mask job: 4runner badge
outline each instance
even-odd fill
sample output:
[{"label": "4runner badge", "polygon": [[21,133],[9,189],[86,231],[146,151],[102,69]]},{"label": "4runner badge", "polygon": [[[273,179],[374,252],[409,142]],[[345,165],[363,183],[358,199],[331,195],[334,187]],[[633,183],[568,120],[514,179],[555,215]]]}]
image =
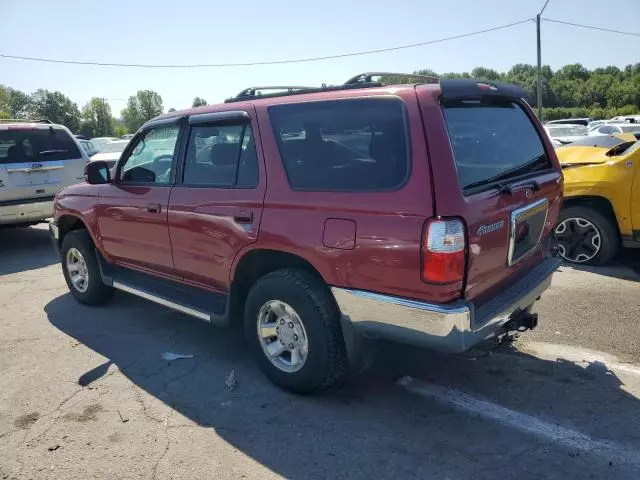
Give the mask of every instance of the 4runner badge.
[{"label": "4runner badge", "polygon": [[492,224],[480,226],[477,231],[477,234],[481,236],[493,232],[500,230],[503,228],[505,223],[503,219],[500,221]]}]

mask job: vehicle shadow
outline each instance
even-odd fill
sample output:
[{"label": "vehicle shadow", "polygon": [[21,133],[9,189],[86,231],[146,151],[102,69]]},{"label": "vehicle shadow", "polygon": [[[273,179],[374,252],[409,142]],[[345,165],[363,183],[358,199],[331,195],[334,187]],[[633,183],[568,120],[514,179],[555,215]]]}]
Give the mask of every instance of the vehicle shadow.
[{"label": "vehicle shadow", "polygon": [[610,264],[603,266],[589,266],[576,264],[564,263],[563,266],[576,270],[588,272],[615,278],[640,282],[640,249],[623,249]]},{"label": "vehicle shadow", "polygon": [[20,228],[4,228],[0,229],[0,276],[25,271],[41,268],[57,263],[59,259],[55,252],[51,242],[49,231],[44,224],[36,227]]},{"label": "vehicle shadow", "polygon": [[[548,465],[553,465],[553,478],[577,478],[576,473],[585,467],[594,478],[626,478],[629,466],[609,464],[610,459],[593,458],[550,445],[548,439],[527,435],[407,392],[397,382],[406,375],[428,382],[459,389],[516,410],[563,423],[594,438],[603,438],[640,448],[640,401],[622,388],[622,381],[600,364],[581,366],[567,361],[547,361],[513,350],[474,359],[468,356],[443,356],[394,344],[379,342],[375,364],[340,390],[315,396],[297,396],[281,391],[266,380],[246,354],[241,337],[232,330],[215,330],[206,324],[126,295],[117,295],[110,307],[101,309],[79,306],[68,293],[47,303],[45,310],[51,325],[108,359],[89,371],[69,371],[69,380],[87,388],[108,378],[111,364],[115,364],[124,376],[152,397],[138,414],[158,417],[158,423],[167,418],[161,411],[177,411],[168,425],[181,415],[204,429],[171,429],[171,435],[185,435],[173,443],[186,442],[199,453],[199,431],[213,433],[276,474],[289,478],[476,478],[548,478]],[[161,359],[161,352],[195,355],[191,358],[168,362]],[[216,451],[201,451],[200,465],[215,461]],[[232,392],[224,382],[232,369],[238,385]],[[166,462],[183,463],[167,453]],[[136,411],[128,414],[135,423]]]}]

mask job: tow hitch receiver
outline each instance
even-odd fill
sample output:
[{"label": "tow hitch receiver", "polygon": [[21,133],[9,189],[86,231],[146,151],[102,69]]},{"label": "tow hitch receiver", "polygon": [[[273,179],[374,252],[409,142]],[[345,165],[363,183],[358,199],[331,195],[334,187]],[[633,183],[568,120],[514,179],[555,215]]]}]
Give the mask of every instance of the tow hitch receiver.
[{"label": "tow hitch receiver", "polygon": [[522,332],[529,330],[533,330],[537,326],[538,322],[538,314],[530,312],[530,306],[529,308],[515,312],[512,317],[504,326],[505,332],[513,331]]}]

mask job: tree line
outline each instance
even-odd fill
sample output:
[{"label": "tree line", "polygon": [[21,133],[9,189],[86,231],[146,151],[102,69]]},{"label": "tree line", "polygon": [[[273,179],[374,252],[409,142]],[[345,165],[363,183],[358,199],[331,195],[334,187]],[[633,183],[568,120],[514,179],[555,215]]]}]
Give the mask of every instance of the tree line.
[{"label": "tree line", "polygon": [[[162,97],[156,92],[149,90],[142,90],[129,97],[126,106],[120,113],[121,119],[114,118],[110,105],[103,97],[93,97],[81,108],[61,92],[39,89],[30,94],[0,84],[0,119],[47,119],[66,126],[74,133],[85,135],[90,138],[104,136],[121,136],[129,132],[133,133],[145,122],[164,112]],[[206,100],[200,97],[195,97],[192,106],[201,106],[207,104]],[[168,111],[176,111],[172,108]]]},{"label": "tree line", "polygon": [[[543,107],[542,114],[544,120],[572,117],[590,117],[596,119],[610,118],[614,116],[636,114],[640,112],[640,63],[628,65],[622,69],[612,66],[590,70],[578,63],[567,65],[555,71],[548,66],[543,66],[541,72],[542,103]],[[519,85],[524,91],[528,101],[533,107],[537,107],[537,67],[529,64],[516,64],[506,73],[483,67],[476,67],[471,72],[455,73],[450,72],[439,74],[430,69],[424,69],[413,72],[415,74],[444,78],[466,78],[483,79],[491,81],[502,81]],[[409,83],[416,80],[409,77],[386,77],[384,80]]]},{"label": "tree line", "polygon": [[[578,63],[567,65],[555,71],[548,66],[543,66],[541,86],[543,103],[542,115],[544,120],[569,117],[591,117],[595,119],[608,118],[619,115],[637,114],[640,110],[640,63],[628,65],[622,69],[612,66],[590,70]],[[129,97],[125,108],[120,112],[121,120],[114,118],[109,104],[104,98],[94,97],[81,108],[61,92],[40,89],[30,94],[0,84],[0,118],[37,119],[46,119],[65,125],[75,133],[80,133],[89,137],[102,136],[120,136],[129,132],[133,133],[146,121],[162,113],[164,109],[161,95],[151,90],[142,90]],[[508,72],[501,72],[485,67],[476,67],[470,72],[438,74],[430,69],[417,70],[414,74],[443,78],[472,78],[493,81],[503,81],[520,85],[531,105],[536,107],[538,83],[536,66],[526,64],[516,64]],[[398,83],[410,83],[416,79],[400,76],[385,77],[384,81]],[[200,97],[194,97],[192,107],[206,105],[207,101]]]}]

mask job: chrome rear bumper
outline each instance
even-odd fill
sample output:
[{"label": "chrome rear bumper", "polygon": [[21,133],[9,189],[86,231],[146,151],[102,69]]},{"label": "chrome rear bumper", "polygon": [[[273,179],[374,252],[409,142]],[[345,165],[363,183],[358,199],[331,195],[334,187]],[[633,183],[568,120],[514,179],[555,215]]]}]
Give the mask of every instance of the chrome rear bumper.
[{"label": "chrome rear bumper", "polygon": [[551,284],[552,276],[562,261],[555,258],[549,258],[533,269],[522,279],[479,308],[475,308],[473,304],[462,300],[447,304],[441,305],[363,291],[333,287],[332,292],[343,315],[366,335],[427,347],[437,350],[452,353],[464,352],[476,344],[493,336],[517,313],[531,306]]}]

